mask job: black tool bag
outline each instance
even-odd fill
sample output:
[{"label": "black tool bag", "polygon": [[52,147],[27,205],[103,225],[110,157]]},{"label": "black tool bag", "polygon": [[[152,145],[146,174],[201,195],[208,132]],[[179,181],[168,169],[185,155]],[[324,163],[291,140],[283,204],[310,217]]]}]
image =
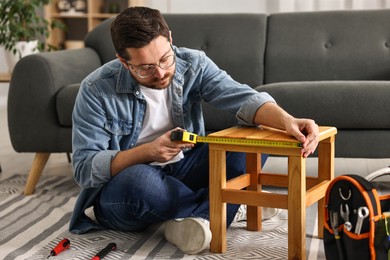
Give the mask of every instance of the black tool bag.
[{"label": "black tool bag", "polygon": [[390,168],[385,168],[371,174],[366,178],[356,175],[346,175],[335,178],[329,185],[326,192],[325,199],[324,234],[324,245],[326,258],[331,260],[362,259],[390,259],[390,188],[387,193],[382,191],[380,196],[376,186],[382,182],[372,182],[373,179],[381,176],[390,174]]}]

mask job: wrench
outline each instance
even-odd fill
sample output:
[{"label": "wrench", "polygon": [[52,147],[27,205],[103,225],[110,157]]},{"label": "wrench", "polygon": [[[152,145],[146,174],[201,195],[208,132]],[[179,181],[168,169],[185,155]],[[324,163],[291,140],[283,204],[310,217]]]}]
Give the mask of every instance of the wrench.
[{"label": "wrench", "polygon": [[359,207],[358,210],[358,217],[355,229],[355,234],[359,234],[358,235],[361,233],[362,223],[363,225],[363,220],[368,217],[369,213],[369,211],[367,207]]},{"label": "wrench", "polygon": [[349,220],[349,215],[350,213],[348,204],[345,204],[345,210],[344,212],[343,205],[344,204],[340,204],[340,214],[344,221],[344,226],[347,231],[351,231],[352,227],[352,223]]}]

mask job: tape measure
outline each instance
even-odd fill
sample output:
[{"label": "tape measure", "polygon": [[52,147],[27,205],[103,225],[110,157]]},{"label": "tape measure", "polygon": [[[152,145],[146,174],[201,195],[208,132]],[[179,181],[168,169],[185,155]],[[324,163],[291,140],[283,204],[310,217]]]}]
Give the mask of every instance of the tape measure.
[{"label": "tape measure", "polygon": [[302,148],[302,143],[295,142],[281,141],[259,140],[250,139],[236,138],[211,137],[199,136],[193,133],[182,131],[171,131],[171,141],[180,141],[192,143],[196,144],[198,142],[204,143],[227,144],[236,145],[263,146],[270,147],[291,148]]}]

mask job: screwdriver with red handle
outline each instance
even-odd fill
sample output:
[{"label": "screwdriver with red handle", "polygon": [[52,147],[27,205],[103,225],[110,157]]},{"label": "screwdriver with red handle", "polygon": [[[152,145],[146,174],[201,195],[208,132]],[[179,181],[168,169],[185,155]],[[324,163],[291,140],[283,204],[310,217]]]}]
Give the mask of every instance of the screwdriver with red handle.
[{"label": "screwdriver with red handle", "polygon": [[50,258],[49,257],[58,255],[58,254],[68,248],[69,248],[70,244],[70,243],[69,239],[65,238],[66,239],[61,240],[57,245],[56,247],[52,249],[48,257],[46,258]]},{"label": "screwdriver with red handle", "polygon": [[117,246],[115,243],[109,243],[106,247],[96,254],[91,260],[100,260],[110,252],[113,250],[116,250]]}]

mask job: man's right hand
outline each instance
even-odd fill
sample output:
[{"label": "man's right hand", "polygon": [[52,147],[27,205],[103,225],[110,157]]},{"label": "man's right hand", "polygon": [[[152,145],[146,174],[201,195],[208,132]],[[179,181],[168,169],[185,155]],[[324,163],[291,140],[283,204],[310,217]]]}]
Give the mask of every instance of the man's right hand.
[{"label": "man's right hand", "polygon": [[184,142],[176,142],[171,141],[171,132],[179,130],[184,132],[184,130],[180,128],[176,128],[165,133],[153,141],[152,142],[143,144],[130,149],[118,152],[111,162],[111,175],[114,176],[124,169],[133,165],[138,164],[156,162],[164,163],[170,160],[178,154],[182,150],[188,148],[192,148],[195,144]]},{"label": "man's right hand", "polygon": [[195,145],[194,144],[185,142],[177,142],[171,141],[171,132],[179,130],[180,131],[186,131],[180,128],[176,128],[172,130],[167,132],[149,144],[150,146],[149,148],[151,153],[150,153],[153,158],[152,161],[161,162],[161,163],[166,162],[170,160],[175,156],[182,150],[187,148],[191,148]]}]

